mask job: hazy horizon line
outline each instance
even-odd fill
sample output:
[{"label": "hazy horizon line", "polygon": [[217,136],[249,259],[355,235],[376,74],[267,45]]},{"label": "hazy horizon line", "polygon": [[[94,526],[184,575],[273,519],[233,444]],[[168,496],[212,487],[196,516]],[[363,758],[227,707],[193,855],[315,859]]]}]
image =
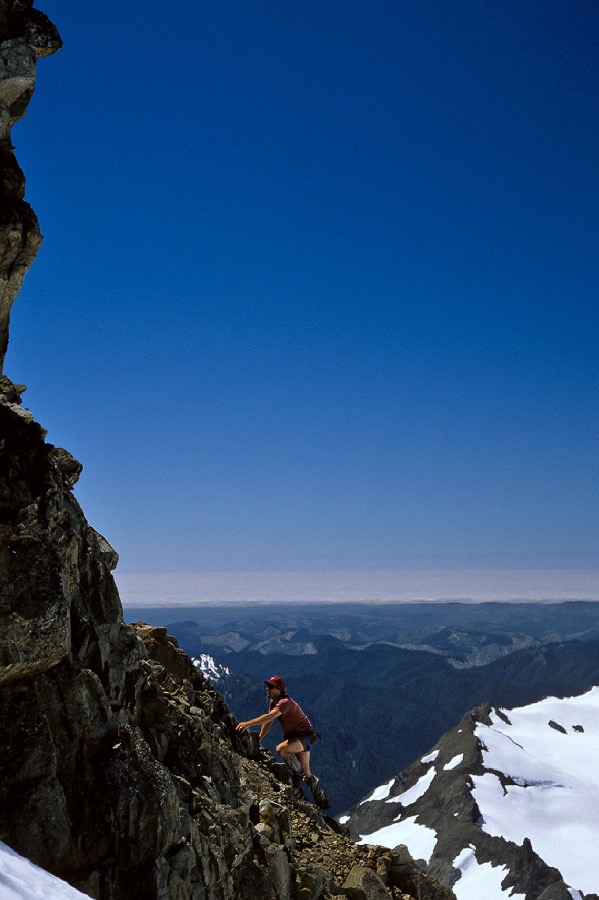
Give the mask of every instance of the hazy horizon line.
[{"label": "hazy horizon line", "polygon": [[455,602],[538,602],[599,601],[599,570],[583,569],[511,569],[369,570],[308,571],[182,572],[135,572],[116,573],[115,578],[124,606],[188,606],[221,603],[274,603],[279,602],[364,603]]}]

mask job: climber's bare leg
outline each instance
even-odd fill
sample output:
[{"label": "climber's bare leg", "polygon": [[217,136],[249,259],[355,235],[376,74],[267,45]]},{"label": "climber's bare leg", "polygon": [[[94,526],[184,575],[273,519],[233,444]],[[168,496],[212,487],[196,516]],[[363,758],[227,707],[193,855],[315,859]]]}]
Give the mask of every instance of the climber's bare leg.
[{"label": "climber's bare leg", "polygon": [[294,753],[297,758],[307,778],[310,776],[310,752],[305,750],[303,745],[298,738],[290,738],[277,746],[276,750],[285,763],[289,764],[290,758]]}]

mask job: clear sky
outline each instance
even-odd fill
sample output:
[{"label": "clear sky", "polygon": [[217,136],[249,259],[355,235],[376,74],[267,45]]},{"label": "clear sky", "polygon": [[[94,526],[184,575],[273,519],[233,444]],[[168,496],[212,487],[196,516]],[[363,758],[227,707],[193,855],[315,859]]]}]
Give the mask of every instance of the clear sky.
[{"label": "clear sky", "polygon": [[71,450],[85,465],[76,493],[91,522],[118,549],[121,572],[461,568],[599,568],[598,425],[598,16],[597,0],[446,0],[196,0],[75,3],[36,0],[58,26],[66,46],[39,64],[36,96],[12,136],[46,240],[14,308],[6,373],[29,388],[24,400],[49,431],[48,440]]}]

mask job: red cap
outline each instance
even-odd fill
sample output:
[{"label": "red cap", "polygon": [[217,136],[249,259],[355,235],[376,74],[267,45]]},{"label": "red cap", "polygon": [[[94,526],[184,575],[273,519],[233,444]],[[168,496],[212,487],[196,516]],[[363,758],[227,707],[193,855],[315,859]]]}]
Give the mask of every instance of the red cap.
[{"label": "red cap", "polygon": [[274,675],[269,679],[264,682],[266,684],[277,688],[284,692],[286,688],[285,681],[280,676]]}]

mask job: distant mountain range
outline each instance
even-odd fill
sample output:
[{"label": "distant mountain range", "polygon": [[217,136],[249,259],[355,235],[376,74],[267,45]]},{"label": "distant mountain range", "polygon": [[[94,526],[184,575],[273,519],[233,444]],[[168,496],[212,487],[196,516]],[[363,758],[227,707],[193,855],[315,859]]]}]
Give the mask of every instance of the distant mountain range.
[{"label": "distant mountain range", "polygon": [[[228,670],[213,681],[239,720],[255,715],[266,709],[263,679],[275,673],[286,677],[291,695],[300,702],[323,737],[313,753],[313,766],[331,796],[334,814],[346,812],[381,783],[387,781],[419,757],[470,709],[484,702],[505,706],[528,704],[548,695],[564,696],[585,690],[599,681],[599,605],[590,603],[560,604],[414,604],[412,608],[357,605],[338,608],[284,609],[269,607],[210,610],[210,621],[204,609],[194,620],[164,620],[170,611],[162,611],[162,621],[191,657],[212,656]],[[462,652],[467,639],[469,650],[460,657],[439,652],[439,645],[455,648],[459,632]],[[395,644],[399,633],[409,639],[412,650]],[[482,658],[488,650],[493,660],[475,667],[471,661]],[[275,725],[266,741],[273,750],[278,732]],[[439,640],[434,653],[430,648],[433,635]],[[521,641],[532,644],[524,649],[515,649]],[[419,635],[426,650],[416,645]],[[579,638],[563,641],[575,633]]]},{"label": "distant mountain range", "polygon": [[356,841],[393,848],[404,843],[415,858],[422,859],[441,883],[451,886],[458,900],[479,900],[483,883],[485,900],[504,900],[507,896],[543,900],[598,900],[599,878],[596,846],[599,833],[599,686],[582,695],[564,699],[550,698],[516,709],[493,708],[487,703],[470,712],[429,751],[399,775],[378,787],[345,818]]},{"label": "distant mountain range", "polygon": [[373,644],[386,643],[404,649],[416,649],[441,655],[456,667],[483,665],[517,650],[561,641],[599,639],[599,602],[570,601],[562,603],[452,603],[352,604],[250,604],[174,609],[138,608],[126,610],[129,621],[141,619],[152,624],[167,625],[184,646],[189,645],[216,656],[252,650],[263,655],[315,655],[320,644],[314,639],[333,638],[349,648],[363,649]]}]

